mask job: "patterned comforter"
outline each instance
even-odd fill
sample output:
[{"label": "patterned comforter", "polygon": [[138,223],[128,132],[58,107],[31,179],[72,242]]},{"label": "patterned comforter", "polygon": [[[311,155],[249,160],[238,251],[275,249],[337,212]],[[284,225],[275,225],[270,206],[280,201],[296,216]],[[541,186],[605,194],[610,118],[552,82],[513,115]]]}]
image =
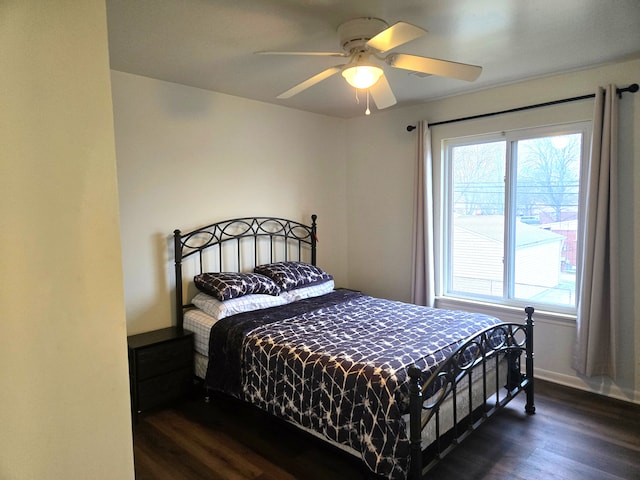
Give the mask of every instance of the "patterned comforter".
[{"label": "patterned comforter", "polygon": [[463,339],[484,328],[499,323],[496,317],[430,308],[375,298],[342,289],[329,294],[259,311],[240,314],[218,321],[211,330],[208,369],[205,384],[208,388],[225,392],[249,402],[272,414],[320,433],[332,440],[360,452],[364,461],[372,471],[391,479],[406,478],[409,462],[408,433],[402,415],[408,412],[409,396],[407,368],[413,364],[426,371],[433,370]]}]

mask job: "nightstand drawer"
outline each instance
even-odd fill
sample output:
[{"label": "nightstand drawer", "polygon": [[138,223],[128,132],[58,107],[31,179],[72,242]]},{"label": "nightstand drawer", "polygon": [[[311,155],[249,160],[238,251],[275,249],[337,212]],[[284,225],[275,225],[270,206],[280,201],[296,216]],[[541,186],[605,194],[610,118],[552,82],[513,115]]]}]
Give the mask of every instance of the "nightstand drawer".
[{"label": "nightstand drawer", "polygon": [[166,373],[184,367],[190,367],[193,355],[192,344],[192,339],[188,337],[170,342],[151,346],[141,349],[136,352],[137,373],[138,381]]},{"label": "nightstand drawer", "polygon": [[143,411],[159,405],[163,405],[189,394],[193,375],[192,369],[188,367],[164,375],[158,376],[142,381],[138,385],[138,410]]}]

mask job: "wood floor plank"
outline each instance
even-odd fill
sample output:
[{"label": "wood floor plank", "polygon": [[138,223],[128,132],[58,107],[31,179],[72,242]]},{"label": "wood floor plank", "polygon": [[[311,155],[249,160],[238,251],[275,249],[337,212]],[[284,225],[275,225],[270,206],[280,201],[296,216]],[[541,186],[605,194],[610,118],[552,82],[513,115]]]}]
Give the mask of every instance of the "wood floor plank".
[{"label": "wood floor plank", "polygon": [[203,480],[207,479],[216,480],[216,476],[211,474],[211,470],[191,456],[191,452],[180,447],[174,443],[173,439],[164,435],[150,424],[137,425],[134,437],[134,454],[137,480],[155,480],[169,478],[176,480]]},{"label": "wood floor plank", "polygon": [[[617,401],[545,382],[536,381],[536,415],[524,414],[524,398],[519,397],[480,428],[430,472],[429,478],[465,480],[640,480],[640,405]],[[367,471],[359,460],[255,409],[228,398],[215,396],[209,405],[201,399],[189,400],[174,408],[144,414],[134,428],[134,448],[137,480],[207,480],[227,479],[250,480],[372,480],[376,478]]]},{"label": "wood floor plank", "polygon": [[529,476],[529,478],[547,478],[557,480],[620,480],[625,478],[609,472],[601,466],[596,466],[580,462],[558,453],[547,449],[535,449],[534,453],[528,457],[526,461],[518,465],[514,473],[524,476]]},{"label": "wood floor plank", "polygon": [[230,436],[218,431],[206,429],[188,420],[174,411],[162,411],[152,421],[155,428],[159,431],[172,438],[176,445],[189,452],[191,456],[213,471],[224,471],[226,480],[249,480],[273,477],[285,480],[294,480],[293,476],[269,462]]}]

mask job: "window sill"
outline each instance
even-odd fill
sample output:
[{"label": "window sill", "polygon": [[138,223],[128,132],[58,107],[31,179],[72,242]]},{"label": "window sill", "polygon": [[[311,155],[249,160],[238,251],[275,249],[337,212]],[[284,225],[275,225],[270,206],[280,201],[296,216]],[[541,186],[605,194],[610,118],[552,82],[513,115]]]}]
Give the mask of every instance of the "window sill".
[{"label": "window sill", "polygon": [[[494,316],[504,321],[513,322],[523,322],[526,317],[524,311],[524,307],[520,307],[494,304],[467,299],[439,296],[435,300],[435,307],[454,310],[462,310],[472,312],[481,313]],[[576,319],[576,314],[565,314],[536,309],[534,315],[534,321],[548,323],[560,324],[566,326],[570,326],[575,325]]]}]

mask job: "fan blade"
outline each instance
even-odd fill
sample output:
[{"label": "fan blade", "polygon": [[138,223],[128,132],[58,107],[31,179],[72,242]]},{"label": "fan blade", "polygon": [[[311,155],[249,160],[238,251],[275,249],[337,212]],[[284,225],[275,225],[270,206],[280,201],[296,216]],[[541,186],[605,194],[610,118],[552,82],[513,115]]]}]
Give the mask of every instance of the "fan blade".
[{"label": "fan blade", "polygon": [[284,99],[289,98],[303,91],[320,82],[341,71],[344,65],[338,65],[325,70],[304,81],[279,95],[275,98]]},{"label": "fan blade", "polygon": [[367,45],[376,49],[381,52],[385,52],[427,34],[427,31],[414,25],[404,22],[397,22],[397,23],[377,34],[367,42]]},{"label": "fan blade", "polygon": [[397,101],[385,76],[383,74],[379,79],[373,86],[368,89],[378,109],[383,109],[395,105]]},{"label": "fan blade", "polygon": [[469,81],[473,81],[478,78],[483,68],[478,66],[437,59],[406,54],[391,54],[385,58],[386,63],[393,67],[427,74],[447,77]]},{"label": "fan blade", "polygon": [[323,56],[344,57],[348,57],[349,54],[342,52],[307,52],[285,51],[259,51],[253,53],[257,54],[266,55],[287,55],[310,56]]}]

